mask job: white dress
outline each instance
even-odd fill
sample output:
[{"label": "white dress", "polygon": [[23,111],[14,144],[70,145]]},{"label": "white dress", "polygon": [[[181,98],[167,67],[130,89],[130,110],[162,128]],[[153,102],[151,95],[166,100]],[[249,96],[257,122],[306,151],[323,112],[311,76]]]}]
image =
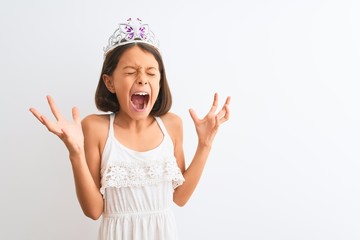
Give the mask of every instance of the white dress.
[{"label": "white dress", "polygon": [[101,192],[104,198],[104,210],[100,226],[98,240],[172,240],[177,239],[177,233],[175,220],[171,208],[173,201],[173,192],[175,188],[183,183],[184,179],[174,157],[174,147],[171,139],[160,117],[154,117],[163,133],[164,137],[160,145],[154,149],[144,152],[138,152],[130,149],[121,144],[115,137],[113,124],[114,120],[114,114],[110,114],[110,124],[108,138],[102,155],[101,166]]}]

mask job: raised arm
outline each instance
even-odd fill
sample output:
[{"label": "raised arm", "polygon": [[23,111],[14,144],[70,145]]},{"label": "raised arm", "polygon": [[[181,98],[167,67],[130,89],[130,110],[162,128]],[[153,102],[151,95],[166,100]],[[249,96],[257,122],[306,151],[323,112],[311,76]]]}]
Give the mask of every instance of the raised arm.
[{"label": "raised arm", "polygon": [[177,205],[182,206],[188,201],[195,189],[199,181],[210,152],[212,145],[212,143],[220,125],[229,119],[229,111],[230,97],[227,98],[225,103],[220,111],[216,114],[216,110],[218,106],[218,94],[215,94],[212,106],[208,114],[202,119],[198,118],[194,110],[190,109],[190,114],[194,122],[198,138],[198,146],[192,161],[188,168],[185,171],[185,163],[182,142],[183,139],[182,134],[182,128],[181,121],[176,129],[175,154],[176,159],[186,181],[182,185],[175,189],[173,200]]},{"label": "raised arm", "polygon": [[64,143],[69,152],[69,158],[72,166],[77,196],[82,209],[85,215],[93,219],[97,219],[101,216],[103,209],[103,201],[102,196],[99,190],[100,184],[99,176],[100,172],[100,160],[99,155],[94,150],[85,152],[85,149],[92,149],[92,147],[96,146],[96,139],[88,133],[90,127],[88,123],[90,121],[83,121],[83,126],[82,126],[78,110],[75,106],[72,110],[73,122],[66,121],[56,106],[53,100],[50,96],[46,96],[51,110],[56,120],[55,122],[49,120],[34,108],[30,108],[30,110],[37,119],[52,133],[59,137]]}]

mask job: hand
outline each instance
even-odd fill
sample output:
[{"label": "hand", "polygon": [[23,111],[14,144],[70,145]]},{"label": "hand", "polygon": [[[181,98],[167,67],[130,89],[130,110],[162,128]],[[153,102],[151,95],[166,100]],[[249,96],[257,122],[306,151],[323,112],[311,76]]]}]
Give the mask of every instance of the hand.
[{"label": "hand", "polygon": [[215,92],[213,104],[209,112],[203,119],[199,119],[193,109],[189,110],[192,119],[193,119],[199,140],[199,144],[201,144],[204,146],[211,146],[213,140],[215,136],[220,125],[225,122],[229,119],[230,112],[229,111],[230,97],[228,96],[224,105],[220,111],[217,114],[216,111],[218,104],[218,94]]},{"label": "hand", "polygon": [[56,119],[56,122],[50,121],[38,111],[34,108],[30,108],[30,112],[32,112],[35,117],[52,133],[59,137],[63,141],[67,148],[69,152],[70,156],[77,156],[83,153],[84,145],[84,138],[81,125],[81,121],[79,116],[79,112],[76,107],[72,108],[72,114],[74,122],[71,123],[64,119],[60,112],[56,106],[51,96],[47,96],[47,99],[52,112]]}]

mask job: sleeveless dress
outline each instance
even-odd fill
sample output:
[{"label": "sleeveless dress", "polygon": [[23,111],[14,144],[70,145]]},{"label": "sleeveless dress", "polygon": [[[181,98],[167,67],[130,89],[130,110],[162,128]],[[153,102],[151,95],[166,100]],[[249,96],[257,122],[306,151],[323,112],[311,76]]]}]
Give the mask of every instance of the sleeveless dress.
[{"label": "sleeveless dress", "polygon": [[108,138],[106,142],[102,156],[101,165],[101,186],[100,190],[104,199],[104,209],[100,225],[98,239],[101,240],[173,240],[177,239],[177,233],[175,221],[171,207],[173,203],[173,193],[174,189],[183,183],[184,179],[178,166],[173,151],[174,147],[171,139],[160,117],[154,117],[164,136],[160,145],[151,150],[143,152],[138,152],[130,149],[121,144],[115,137],[114,132],[114,112],[110,116],[110,124]]}]

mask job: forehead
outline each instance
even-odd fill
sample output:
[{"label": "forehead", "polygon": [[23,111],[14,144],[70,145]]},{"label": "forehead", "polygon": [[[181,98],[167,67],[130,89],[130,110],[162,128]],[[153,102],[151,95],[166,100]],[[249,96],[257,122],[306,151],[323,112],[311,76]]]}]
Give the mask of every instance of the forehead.
[{"label": "forehead", "polygon": [[118,65],[125,67],[127,66],[138,67],[148,68],[153,67],[158,68],[159,66],[157,61],[153,55],[153,54],[147,51],[142,49],[139,47],[135,45],[135,46],[128,49],[123,53],[119,60]]}]

